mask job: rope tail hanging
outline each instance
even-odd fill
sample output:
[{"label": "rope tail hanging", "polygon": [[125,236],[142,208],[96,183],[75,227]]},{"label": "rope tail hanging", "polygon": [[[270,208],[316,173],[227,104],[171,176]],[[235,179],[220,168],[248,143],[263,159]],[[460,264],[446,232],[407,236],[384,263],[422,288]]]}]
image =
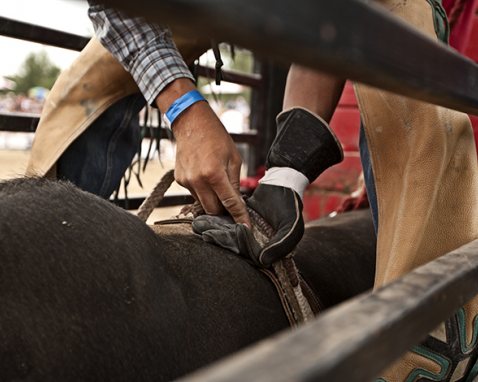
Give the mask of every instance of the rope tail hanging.
[{"label": "rope tail hanging", "polygon": [[[304,294],[300,281],[298,270],[293,259],[293,253],[290,253],[289,255],[272,264],[272,268],[278,280],[283,293],[292,312],[294,321],[296,325],[306,322],[314,317],[314,311]],[[252,222],[252,232],[257,241],[263,244],[269,241],[274,232],[271,226],[254,210],[247,208]]]},{"label": "rope tail hanging", "polygon": [[155,187],[151,193],[143,202],[139,208],[137,215],[142,221],[146,222],[148,218],[156,207],[157,207],[163,198],[166,192],[174,181],[174,170],[168,170],[163,176],[159,182]]}]

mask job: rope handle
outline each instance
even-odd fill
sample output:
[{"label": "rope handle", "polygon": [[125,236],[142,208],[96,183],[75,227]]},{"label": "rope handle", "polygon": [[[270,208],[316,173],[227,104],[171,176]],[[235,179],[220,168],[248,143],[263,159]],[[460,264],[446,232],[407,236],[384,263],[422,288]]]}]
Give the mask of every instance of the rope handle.
[{"label": "rope handle", "polygon": [[150,194],[143,202],[140,206],[138,210],[137,216],[145,223],[155,208],[158,207],[166,192],[174,181],[174,170],[168,170],[162,177],[158,183]]}]

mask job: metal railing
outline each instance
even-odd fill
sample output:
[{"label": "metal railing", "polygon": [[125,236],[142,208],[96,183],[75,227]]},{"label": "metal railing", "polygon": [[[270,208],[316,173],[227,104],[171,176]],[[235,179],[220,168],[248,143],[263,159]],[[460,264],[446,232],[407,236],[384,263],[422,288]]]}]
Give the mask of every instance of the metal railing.
[{"label": "metal railing", "polygon": [[140,11],[152,20],[156,18],[171,25],[181,25],[182,30],[188,29],[193,36],[198,30],[205,36],[233,43],[265,56],[288,62],[292,59],[296,62],[346,78],[421,100],[473,114],[478,114],[478,69],[475,63],[448,47],[426,36],[390,14],[370,1],[356,0],[313,1],[305,0],[299,5],[291,7],[289,2],[272,2],[268,0],[183,0],[165,0],[160,2],[149,0],[138,0],[133,3],[126,0],[105,0],[104,2],[136,14]]},{"label": "metal railing", "polygon": [[85,47],[89,40],[89,38],[65,32],[23,22],[0,16],[0,35],[13,38],[57,47],[76,51],[80,51]]},{"label": "metal railing", "polygon": [[[13,38],[81,52],[88,42],[90,38],[11,19],[0,16],[0,35]],[[253,151],[264,151],[262,146],[270,144],[271,139],[264,143],[261,134],[264,130],[264,118],[258,118],[253,115],[262,112],[264,108],[256,103],[251,111],[251,132],[245,133],[230,133],[231,136],[236,143],[246,143],[253,152],[248,164],[252,173],[265,157],[265,153],[257,153]],[[254,99],[264,103],[267,98],[267,85],[263,75],[233,72],[223,69],[222,76],[224,81],[232,82],[252,88]],[[2,112],[0,116],[0,131],[17,132],[35,132],[39,121],[39,115],[24,113],[18,113]],[[143,134],[145,138],[171,139],[171,134],[161,127],[145,128]],[[191,201],[190,196],[166,196],[160,206],[173,206],[187,203]],[[115,204],[135,210],[145,198],[128,198],[128,200],[121,199],[115,200]],[[197,66],[196,71],[199,76],[214,79],[216,69],[204,66]]]},{"label": "metal railing", "polygon": [[370,381],[394,360],[423,338],[478,292],[478,239],[440,258],[417,269],[395,282],[373,293],[364,294],[322,314],[313,322],[291,332],[283,333],[264,341],[229,358],[216,366],[203,370],[181,380],[185,382],[202,381],[213,382],[250,381],[273,382],[306,381],[335,381],[358,382]]},{"label": "metal railing", "polygon": [[[218,40],[225,40],[279,60],[290,60],[387,90],[429,102],[471,113],[478,113],[478,66],[447,47],[428,38],[372,4],[361,0],[305,0],[289,8],[290,3],[265,0],[164,0],[160,1],[146,0],[104,0],[108,3],[136,13],[142,13],[152,19],[161,15],[161,21],[189,27],[192,33],[198,30]],[[294,331],[286,331],[219,363],[185,378],[184,381],[242,381],[246,380],[275,381],[362,381],[371,379],[439,324],[478,292],[478,241],[474,241],[414,271],[397,281],[375,292],[360,296],[325,313],[312,322]],[[30,117],[18,123],[31,132],[33,121]],[[12,24],[3,34],[9,33],[28,37],[28,32],[16,32]],[[19,116],[12,115],[1,117],[13,120]],[[257,79],[250,79],[253,83],[258,84]],[[380,40],[375,37],[380,30]]]},{"label": "metal railing", "polygon": [[[478,113],[478,65],[442,44],[431,39],[369,2],[358,0],[302,0],[300,4],[267,0],[165,0],[160,2],[151,0],[137,0],[133,4],[126,0],[104,0],[109,4],[131,12],[147,14],[152,20],[156,17],[173,25],[177,24],[193,33],[198,30],[212,38],[225,40],[279,60],[289,60],[410,97],[471,113]],[[295,331],[287,331],[264,341],[182,380],[187,381],[344,381],[350,382],[370,380],[412,346],[416,344],[441,322],[452,315],[454,311],[478,293],[478,241],[474,241],[414,271],[397,281],[377,291],[360,296],[327,312]]]}]

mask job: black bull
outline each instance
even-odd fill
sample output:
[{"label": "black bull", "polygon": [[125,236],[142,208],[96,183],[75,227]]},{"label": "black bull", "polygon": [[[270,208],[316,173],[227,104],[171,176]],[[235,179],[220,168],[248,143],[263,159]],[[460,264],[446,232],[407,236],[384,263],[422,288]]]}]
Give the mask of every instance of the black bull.
[{"label": "black bull", "polygon": [[[190,234],[176,233],[173,226],[168,235],[158,236],[134,216],[90,194],[85,193],[66,183],[27,179],[5,182],[0,185],[0,380],[59,380],[163,381],[178,377],[287,327],[288,323],[272,283],[245,261]],[[371,287],[373,281],[375,240],[368,210],[322,220],[307,228],[305,236],[297,250],[296,261],[301,271],[326,308]]]}]

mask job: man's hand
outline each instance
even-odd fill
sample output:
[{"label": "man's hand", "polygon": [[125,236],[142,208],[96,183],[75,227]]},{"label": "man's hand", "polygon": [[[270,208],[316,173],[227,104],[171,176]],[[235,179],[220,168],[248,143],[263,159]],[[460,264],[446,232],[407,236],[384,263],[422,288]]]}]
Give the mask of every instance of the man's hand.
[{"label": "man's hand", "polygon": [[240,195],[239,190],[240,171],[242,162],[240,155],[234,143],[222,124],[210,107],[204,102],[199,102],[186,110],[175,122],[174,131],[177,143],[175,177],[178,183],[189,189],[193,195],[201,204],[206,214],[217,215],[223,213],[225,208],[237,223],[250,224],[245,205]]},{"label": "man's hand", "polygon": [[[200,203],[207,214],[221,214],[226,209],[237,223],[250,224],[248,213],[239,192],[240,171],[242,162],[240,155],[232,139],[208,103],[201,101],[192,105],[177,117],[172,127],[177,143],[175,178],[177,182],[189,190]],[[164,89],[156,99],[156,103],[161,110],[167,110],[173,101],[189,91],[195,89],[194,83],[187,79],[177,79]]]},{"label": "man's hand", "polygon": [[251,198],[247,199],[247,205],[256,212],[271,226],[273,231],[267,235],[270,240],[265,240],[243,225],[233,224],[220,217],[205,216],[197,218],[193,223],[193,230],[201,235],[205,241],[212,242],[239,254],[252,258],[256,264],[267,267],[292,251],[303,235],[304,227],[302,212],[301,196],[308,184],[313,181],[327,168],[343,159],[342,149],[335,136],[324,120],[305,109],[294,108],[281,113],[277,119],[278,128],[277,135],[268,154],[266,162],[267,171]]},{"label": "man's hand", "polygon": [[[250,258],[259,266],[268,267],[273,263],[291,252],[303,236],[304,226],[302,215],[302,205],[299,195],[290,188],[264,184],[260,184],[256,189],[253,194],[246,202],[249,208],[255,211],[272,229],[269,233],[256,234],[249,228],[241,224],[235,224],[229,217],[202,215],[195,219],[192,225],[194,232],[201,234],[204,240],[228,249],[237,254]],[[262,235],[271,236],[266,238]]]}]

